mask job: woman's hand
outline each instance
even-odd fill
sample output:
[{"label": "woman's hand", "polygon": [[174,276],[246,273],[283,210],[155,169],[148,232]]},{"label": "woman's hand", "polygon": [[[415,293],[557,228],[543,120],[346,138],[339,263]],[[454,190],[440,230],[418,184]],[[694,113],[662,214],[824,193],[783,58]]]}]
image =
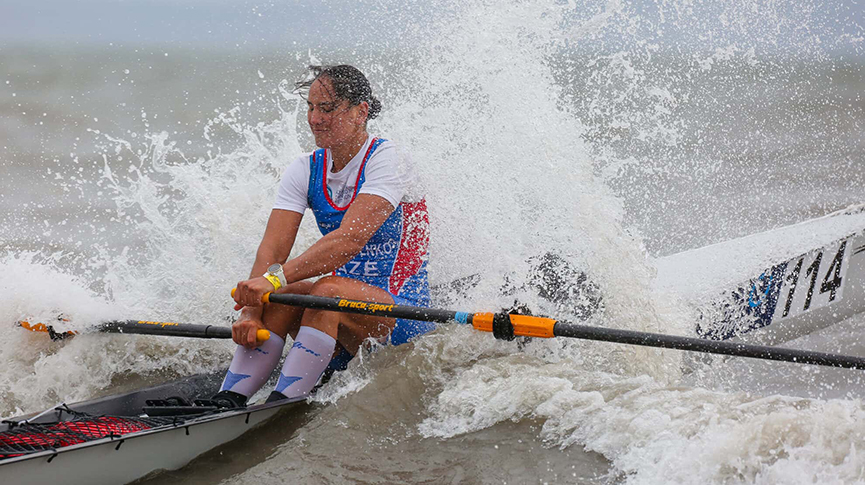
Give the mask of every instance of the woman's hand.
[{"label": "woman's hand", "polygon": [[254,317],[242,314],[240,318],[232,325],[232,338],[234,342],[247,348],[253,349],[259,346],[257,339],[257,331],[265,328],[261,319]]},{"label": "woman's hand", "polygon": [[233,295],[236,303],[234,309],[239,310],[246,306],[253,307],[263,306],[262,299],[265,293],[274,292],[274,286],[269,280],[262,276],[239,282]]}]

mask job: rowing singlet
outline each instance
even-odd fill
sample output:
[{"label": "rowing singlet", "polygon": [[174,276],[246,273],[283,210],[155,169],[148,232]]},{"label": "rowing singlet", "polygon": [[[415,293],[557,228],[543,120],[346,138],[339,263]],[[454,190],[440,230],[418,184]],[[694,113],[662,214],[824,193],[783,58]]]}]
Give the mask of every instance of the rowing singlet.
[{"label": "rowing singlet", "polygon": [[[333,275],[352,278],[383,289],[410,304],[429,307],[429,287],[427,277],[427,252],[429,241],[429,221],[425,200],[408,203],[402,201],[356,256],[342,267],[335,271]],[[374,138],[370,144],[359,169],[354,193],[348,204],[341,208],[333,202],[327,190],[327,149],[318,149],[310,155],[310,175],[308,193],[308,205],[312,210],[321,233],[325,235],[339,227],[346,212],[356,197],[365,180],[366,163],[384,139]]]}]

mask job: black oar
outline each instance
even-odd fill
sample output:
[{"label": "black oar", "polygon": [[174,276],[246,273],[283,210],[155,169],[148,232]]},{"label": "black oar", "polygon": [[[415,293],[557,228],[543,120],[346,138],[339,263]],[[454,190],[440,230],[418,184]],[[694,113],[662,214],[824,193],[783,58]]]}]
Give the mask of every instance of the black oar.
[{"label": "black oar", "polygon": [[[126,320],[124,321],[112,321],[104,322],[95,327],[94,331],[104,333],[120,333],[205,338],[212,338],[229,339],[233,336],[230,327],[210,325],[188,324],[181,323],[138,320]],[[79,334],[75,331],[57,331],[51,325],[22,321],[18,322],[21,327],[32,331],[48,333],[52,340],[61,340]],[[265,341],[271,336],[267,330],[258,330],[257,337],[259,341]]]},{"label": "black oar", "polygon": [[292,294],[268,294],[262,299],[267,302],[318,309],[444,323],[451,322],[470,324],[477,330],[492,332],[496,338],[510,340],[518,336],[547,338],[556,337],[565,337],[728,355],[845,368],[865,369],[865,358],[800,350],[746,344],[737,342],[709,340],[696,338],[588,326],[559,321],[549,318],[501,313],[473,313],[344,299]]}]

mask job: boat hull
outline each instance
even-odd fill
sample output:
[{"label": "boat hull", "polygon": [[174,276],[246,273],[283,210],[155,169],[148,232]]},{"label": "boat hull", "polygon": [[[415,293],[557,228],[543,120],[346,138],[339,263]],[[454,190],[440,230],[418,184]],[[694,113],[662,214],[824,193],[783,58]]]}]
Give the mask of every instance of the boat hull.
[{"label": "boat hull", "polygon": [[[148,429],[27,454],[0,460],[0,483],[7,485],[43,483],[84,484],[121,484],[130,482],[157,471],[179,469],[201,454],[235,439],[278,414],[306,407],[306,400],[287,400],[196,416],[182,416],[170,423]],[[129,393],[71,405],[67,409],[94,416],[107,415],[135,418],[140,416],[146,400],[182,395],[188,398],[205,395],[212,391],[216,374],[195,376],[170,383]],[[69,412],[56,409],[33,420],[38,425],[70,420]],[[0,432],[7,431],[16,426],[1,425]],[[12,421],[20,421],[23,416]]]},{"label": "boat hull", "polygon": [[772,345],[792,340],[837,323],[865,310],[865,206],[857,206],[828,216],[662,258],[658,262],[660,286],[677,294],[697,308],[699,320],[695,330],[698,336],[716,340],[739,339],[754,343]]},{"label": "boat hull", "polygon": [[280,412],[281,406],[225,416],[219,416],[209,421],[194,422],[168,429],[159,429],[136,433],[118,438],[108,438],[63,448],[55,452],[48,451],[0,462],[0,480],[5,485],[29,485],[41,483],[61,483],[70,485],[115,484],[128,483],[158,470],[172,470],[181,468],[198,456],[220,445],[233,440]]}]

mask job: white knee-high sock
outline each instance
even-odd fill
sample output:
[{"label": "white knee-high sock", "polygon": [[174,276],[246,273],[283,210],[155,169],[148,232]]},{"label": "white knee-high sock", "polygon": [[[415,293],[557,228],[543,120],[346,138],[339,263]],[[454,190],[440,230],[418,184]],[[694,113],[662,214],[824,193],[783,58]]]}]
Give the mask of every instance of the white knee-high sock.
[{"label": "white knee-high sock", "polygon": [[220,391],[229,390],[249,397],[259,390],[269,378],[279,361],[281,357],[285,342],[281,337],[272,332],[270,338],[257,348],[250,350],[243,346],[238,345],[228,371],[221,386]]},{"label": "white knee-high sock", "polygon": [[336,340],[331,336],[312,327],[302,326],[299,331],[296,339],[286,358],[275,389],[278,392],[290,398],[307,396],[318,381],[330,361],[336,345]]}]

